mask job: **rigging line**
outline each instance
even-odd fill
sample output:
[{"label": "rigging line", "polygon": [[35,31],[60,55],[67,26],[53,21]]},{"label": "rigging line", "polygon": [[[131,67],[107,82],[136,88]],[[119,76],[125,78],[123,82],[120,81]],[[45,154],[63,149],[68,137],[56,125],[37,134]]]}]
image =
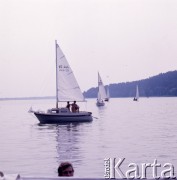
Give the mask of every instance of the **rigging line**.
[{"label": "rigging line", "polygon": [[91,116],[94,117],[92,118],[99,119],[98,117]]}]

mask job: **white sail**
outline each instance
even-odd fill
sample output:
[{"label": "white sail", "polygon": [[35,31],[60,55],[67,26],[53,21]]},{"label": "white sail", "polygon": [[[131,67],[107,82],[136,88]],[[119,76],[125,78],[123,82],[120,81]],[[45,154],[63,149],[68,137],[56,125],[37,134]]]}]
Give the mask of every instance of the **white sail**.
[{"label": "white sail", "polygon": [[135,97],[138,101],[139,97],[139,89],[137,84],[136,89],[136,95]]},{"label": "white sail", "polygon": [[58,103],[60,101],[84,101],[84,97],[76,80],[72,70],[65,56],[57,43],[56,44],[56,66],[57,64],[56,71],[56,81],[57,99]]},{"label": "white sail", "polygon": [[100,97],[101,99],[105,99],[107,97],[105,88],[99,73],[98,71],[98,92],[100,93]]},{"label": "white sail", "polygon": [[109,88],[109,86],[107,86],[107,91],[106,96],[107,94],[107,99],[111,98],[110,97]]},{"label": "white sail", "polygon": [[101,96],[99,92],[98,91],[97,98],[99,100],[101,100]]}]

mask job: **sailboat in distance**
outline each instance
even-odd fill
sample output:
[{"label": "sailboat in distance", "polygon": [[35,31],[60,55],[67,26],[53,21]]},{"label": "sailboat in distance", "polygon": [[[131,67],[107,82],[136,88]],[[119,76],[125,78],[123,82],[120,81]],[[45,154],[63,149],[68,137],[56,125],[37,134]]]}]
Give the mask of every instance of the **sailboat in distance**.
[{"label": "sailboat in distance", "polygon": [[108,84],[107,88],[105,101],[109,101],[110,97],[109,89],[109,85]]},{"label": "sailboat in distance", "polygon": [[137,84],[136,89],[136,94],[133,100],[134,101],[138,101],[139,97],[139,89]]},{"label": "sailboat in distance", "polygon": [[100,75],[98,71],[98,90],[97,103],[96,101],[97,106],[104,106],[105,104],[104,100],[105,100],[106,97],[107,99],[106,92],[106,91],[103,83]]},{"label": "sailboat in distance", "polygon": [[60,109],[57,103],[61,102],[80,101],[85,101],[84,97],[76,80],[72,70],[65,56],[57,43],[57,41],[55,41],[56,55],[56,107],[54,108],[48,109],[47,112],[37,111],[32,111],[41,123],[56,123],[77,122],[89,122],[93,120],[92,117],[92,112],[82,111],[73,112],[69,110],[71,109],[61,107]]}]

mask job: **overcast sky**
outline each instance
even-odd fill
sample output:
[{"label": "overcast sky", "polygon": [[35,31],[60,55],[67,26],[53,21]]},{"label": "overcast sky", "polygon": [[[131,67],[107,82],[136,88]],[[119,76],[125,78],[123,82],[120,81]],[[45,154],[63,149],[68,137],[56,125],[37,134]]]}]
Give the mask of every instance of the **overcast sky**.
[{"label": "overcast sky", "polygon": [[69,63],[83,92],[84,91],[97,86],[97,72],[99,71],[105,85],[111,83],[117,83],[144,79],[162,73],[169,71],[177,70],[177,0],[0,0],[0,93],[0,97],[40,96],[47,95],[55,95],[55,40],[57,40]]}]

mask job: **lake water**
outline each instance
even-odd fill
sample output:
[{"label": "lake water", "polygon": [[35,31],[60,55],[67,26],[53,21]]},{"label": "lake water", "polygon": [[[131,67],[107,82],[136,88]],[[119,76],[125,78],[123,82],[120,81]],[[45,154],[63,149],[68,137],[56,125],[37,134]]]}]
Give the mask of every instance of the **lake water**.
[{"label": "lake water", "polygon": [[[96,99],[89,99],[87,103],[78,103],[81,108],[93,112],[93,122],[89,123],[71,123],[59,125],[40,125],[36,117],[28,112],[31,105],[34,110],[52,108],[55,104],[55,100],[32,100],[10,101],[0,101],[0,112],[1,116],[0,135],[0,169],[6,173],[19,173],[23,176],[52,177],[57,177],[57,168],[59,163],[66,160],[72,162],[75,170],[75,177],[104,177],[104,158],[125,158],[121,168],[126,170],[129,163],[136,163],[140,168],[142,163],[153,163],[155,158],[163,166],[166,163],[171,163],[174,167],[176,174],[177,164],[177,98],[142,98],[137,102],[133,102],[132,98],[112,98],[109,103],[107,101],[105,107],[97,107],[95,103]],[[150,168],[147,173],[150,178],[152,173]],[[157,170],[160,176],[163,167]]]}]

